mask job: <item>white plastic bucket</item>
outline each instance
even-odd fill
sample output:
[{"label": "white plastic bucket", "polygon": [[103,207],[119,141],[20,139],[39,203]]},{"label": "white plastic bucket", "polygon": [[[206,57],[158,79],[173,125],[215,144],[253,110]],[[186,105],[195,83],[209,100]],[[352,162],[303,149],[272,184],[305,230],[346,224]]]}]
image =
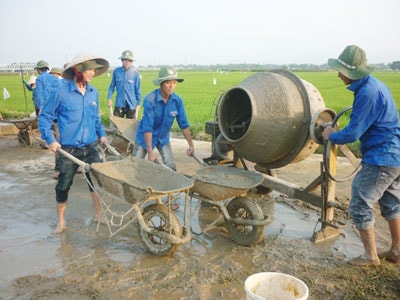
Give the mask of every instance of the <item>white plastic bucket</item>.
[{"label": "white plastic bucket", "polygon": [[309,291],[307,286],[304,282],[297,278],[288,274],[272,272],[260,272],[262,273],[257,273],[250,276],[245,280],[244,286],[247,297],[245,298],[248,300],[303,300],[307,299],[309,295]]}]

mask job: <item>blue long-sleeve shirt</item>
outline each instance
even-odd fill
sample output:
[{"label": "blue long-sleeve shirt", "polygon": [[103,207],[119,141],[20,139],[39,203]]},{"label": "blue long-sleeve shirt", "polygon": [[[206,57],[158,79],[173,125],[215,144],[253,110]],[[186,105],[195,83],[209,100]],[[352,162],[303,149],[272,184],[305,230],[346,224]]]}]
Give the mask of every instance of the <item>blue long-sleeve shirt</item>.
[{"label": "blue long-sleeve shirt", "polygon": [[62,146],[82,148],[93,143],[98,139],[106,135],[99,113],[99,98],[98,91],[91,85],[87,83],[85,96],[81,94],[73,80],[62,85],[58,91],[52,95],[43,108],[42,112],[39,116],[39,128],[42,137],[48,145],[56,141],[51,128],[54,119],[57,117],[60,136],[59,142]]},{"label": "blue long-sleeve shirt", "polygon": [[136,108],[136,106],[140,105],[142,99],[140,81],[140,76],[136,70],[132,66],[126,70],[123,66],[118,67],[113,71],[112,78],[108,91],[108,99],[111,99],[115,89],[116,89],[116,96],[115,107],[125,107],[127,103],[132,110]]},{"label": "blue long-sleeve shirt", "polygon": [[169,133],[175,119],[182,130],[190,127],[186,114],[182,98],[175,93],[171,95],[167,103],[165,103],[161,94],[160,89],[156,89],[146,96],[143,102],[143,115],[141,120],[138,125],[135,142],[142,146],[147,152],[147,148],[144,137],[144,133],[148,132],[152,132],[152,149],[157,145],[161,146],[161,147],[170,142],[170,138]]},{"label": "blue long-sleeve shirt", "polygon": [[362,161],[374,165],[392,167],[400,167],[400,127],[398,110],[389,90],[387,86],[372,76],[368,75],[352,83],[348,89],[354,92],[354,98],[352,110],[349,123],[345,128],[335,133],[331,133],[329,137],[330,141],[336,144],[345,144],[360,140],[360,149],[362,156]]},{"label": "blue long-sleeve shirt", "polygon": [[53,92],[54,93],[62,84],[62,80],[60,80],[56,78],[52,75],[46,72],[43,72],[37,77],[36,82],[36,87],[37,99],[39,106],[40,109],[42,109],[47,101]]}]

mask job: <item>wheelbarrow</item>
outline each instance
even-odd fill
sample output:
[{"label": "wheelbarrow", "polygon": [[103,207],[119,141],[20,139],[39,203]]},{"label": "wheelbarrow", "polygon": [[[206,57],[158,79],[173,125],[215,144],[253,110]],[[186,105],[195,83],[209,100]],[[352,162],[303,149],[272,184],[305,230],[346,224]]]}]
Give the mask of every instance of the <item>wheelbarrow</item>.
[{"label": "wheelbarrow", "polygon": [[[217,206],[224,217],[227,228],[231,238],[235,242],[240,245],[249,246],[255,245],[263,239],[265,226],[269,222],[268,217],[265,217],[259,205],[252,199],[246,197],[249,190],[259,185],[263,180],[263,176],[258,173],[245,170],[234,167],[217,165],[212,165],[199,169],[193,177],[195,180],[191,192],[191,196],[196,198],[201,201]],[[212,223],[216,224],[219,220]],[[199,160],[195,157],[198,162]]]},{"label": "wheelbarrow", "polygon": [[[193,186],[194,180],[172,170],[146,160],[133,157],[112,161],[88,164],[78,159],[64,150],[58,149],[60,153],[70,159],[84,169],[84,176],[100,199],[103,217],[105,217],[108,229],[111,237],[135,222],[139,225],[139,235],[146,249],[154,255],[172,255],[180,245],[190,241],[191,237],[190,230],[186,230],[188,221],[184,217],[184,223],[182,227],[177,216],[171,208],[171,202],[184,193],[186,204],[189,200],[189,191]],[[118,211],[113,208],[114,202],[128,202],[128,208]],[[111,146],[106,147],[118,157],[119,153]],[[167,198],[167,205],[163,204],[162,198]],[[88,173],[90,176],[92,185],[88,179]],[[96,229],[99,230],[99,222]],[[185,210],[184,216],[188,215]]]},{"label": "wheelbarrow", "polygon": [[130,156],[132,152],[133,147],[135,140],[136,132],[138,124],[138,120],[134,119],[129,119],[117,117],[111,115],[109,119],[110,119],[110,128],[106,129],[107,133],[107,138],[109,141],[110,145],[114,147],[117,151],[125,156]]},{"label": "wheelbarrow", "polygon": [[38,136],[40,136],[40,134],[37,129],[37,117],[33,117],[31,118],[15,119],[5,120],[1,120],[1,122],[10,123],[14,124],[17,129],[19,130],[18,135],[18,141],[20,146],[28,146],[32,145],[34,139],[42,141],[41,140]]}]

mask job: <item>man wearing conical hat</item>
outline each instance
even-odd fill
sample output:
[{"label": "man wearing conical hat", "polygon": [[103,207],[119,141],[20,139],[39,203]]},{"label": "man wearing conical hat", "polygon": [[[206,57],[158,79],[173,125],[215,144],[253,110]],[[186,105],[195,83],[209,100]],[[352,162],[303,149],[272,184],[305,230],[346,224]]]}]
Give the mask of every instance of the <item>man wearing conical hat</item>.
[{"label": "man wearing conical hat", "polygon": [[[380,266],[380,258],[384,258],[388,261],[400,265],[400,130],[398,109],[387,86],[375,78],[370,74],[374,68],[367,64],[366,54],[363,49],[355,45],[351,45],[346,47],[337,59],[329,59],[328,64],[334,69],[338,71],[338,76],[354,95],[352,111],[348,125],[336,133],[332,127],[327,127],[323,133],[324,139],[328,139],[335,144],[345,144],[360,140],[360,150],[362,154],[362,167],[353,180],[352,185],[352,194],[349,206],[350,214],[359,232],[364,248],[364,252],[361,256],[348,260],[349,264],[359,266]],[[381,214],[388,222],[392,241],[391,248],[387,251],[378,253],[375,240],[374,217],[374,205],[379,203]]]},{"label": "man wearing conical hat", "polygon": [[[98,91],[89,83],[93,78],[107,71],[109,64],[105,59],[86,53],[79,53],[68,65],[63,72],[63,78],[68,80],[57,92],[52,95],[43,108],[43,110],[39,116],[39,127],[42,137],[46,142],[50,150],[55,152],[60,148],[72,154],[80,160],[89,163],[100,162],[97,144],[106,142],[106,133],[99,114],[99,96]],[[65,214],[68,198],[68,193],[73,181],[78,165],[62,155],[59,155],[59,168],[60,172],[55,190],[56,196],[58,219],[58,224],[53,233],[61,233],[67,228],[65,220]],[[95,210],[95,221],[101,221],[101,208],[100,201],[90,185],[88,184]],[[59,134],[59,140],[58,142],[52,131],[52,123],[57,115]]]}]

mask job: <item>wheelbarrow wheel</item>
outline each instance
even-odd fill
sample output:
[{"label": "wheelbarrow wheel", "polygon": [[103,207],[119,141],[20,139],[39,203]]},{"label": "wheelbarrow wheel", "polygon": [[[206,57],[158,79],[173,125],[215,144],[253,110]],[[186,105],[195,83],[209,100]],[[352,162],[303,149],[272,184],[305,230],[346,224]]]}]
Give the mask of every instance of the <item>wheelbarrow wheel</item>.
[{"label": "wheelbarrow wheel", "polygon": [[[144,208],[143,213],[143,218],[147,226],[154,230],[159,231],[163,231],[174,235],[182,238],[182,228],[177,217],[174,212],[170,211],[167,206],[158,204],[154,204]],[[139,235],[146,249],[152,254],[161,256],[166,255],[171,255],[178,249],[179,245],[172,243],[157,236],[155,236],[145,231],[139,226]]]},{"label": "wheelbarrow wheel", "polygon": [[31,141],[31,137],[28,131],[24,130],[20,130],[18,134],[18,141],[20,146],[30,146],[32,144]]},{"label": "wheelbarrow wheel", "polygon": [[[231,221],[227,221],[227,227],[230,234],[231,239],[236,243],[240,245],[247,246],[251,246],[256,244],[262,240],[264,236],[264,232],[265,226],[243,225],[236,224]],[[252,220],[263,220],[264,218],[263,213],[260,207],[251,199],[243,197],[237,197],[230,201],[227,207],[228,212],[230,217],[235,218],[240,218]]]}]

